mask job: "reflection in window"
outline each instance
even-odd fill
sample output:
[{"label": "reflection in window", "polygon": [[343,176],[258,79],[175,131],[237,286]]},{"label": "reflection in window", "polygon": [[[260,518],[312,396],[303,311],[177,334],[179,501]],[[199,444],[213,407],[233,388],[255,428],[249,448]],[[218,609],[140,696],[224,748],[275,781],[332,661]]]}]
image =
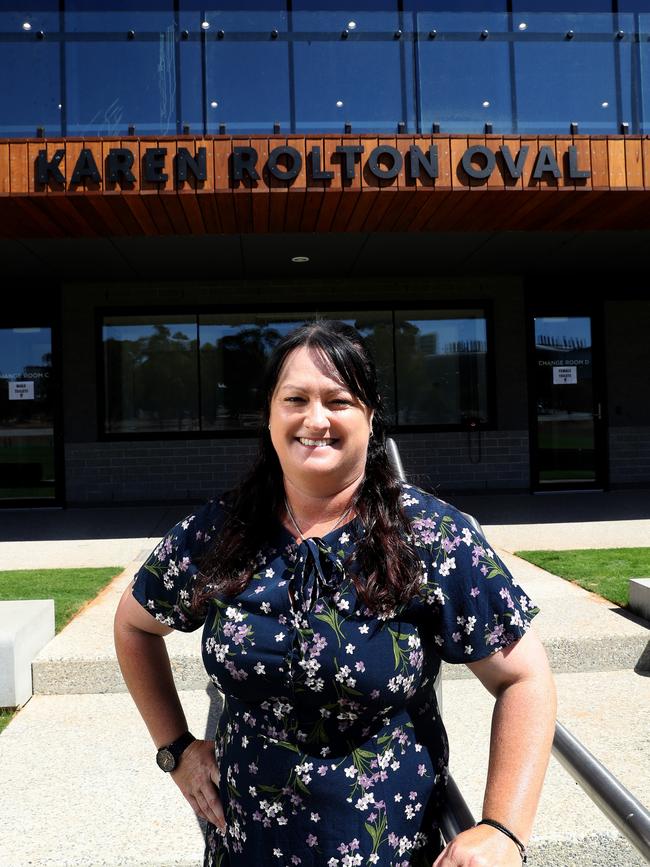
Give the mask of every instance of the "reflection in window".
[{"label": "reflection in window", "polygon": [[487,421],[487,341],[486,322],[483,311],[464,310],[429,313],[420,312],[396,312],[395,334],[398,406],[398,425],[458,425]]},{"label": "reflection in window", "polygon": [[279,122],[284,130],[290,129],[291,119],[289,85],[289,53],[287,40],[272,39],[270,35],[273,31],[287,34],[287,14],[282,11],[247,10],[233,11],[214,10],[205,12],[205,23],[209,24],[209,33],[224,32],[224,38],[208,38],[206,44],[206,90],[204,97],[206,102],[207,132],[217,134],[220,124],[225,123],[229,132],[271,132],[275,122]]},{"label": "reflection in window", "polygon": [[[257,429],[261,420],[262,378],[267,360],[274,347],[283,337],[307,320],[313,319],[313,313],[280,314],[256,316],[246,313],[227,315],[200,315],[201,389],[201,401],[204,430],[220,430]],[[388,414],[392,416],[392,320],[390,312],[371,311],[356,316],[347,312],[329,312],[326,318],[344,321],[357,329],[367,341],[377,361],[379,375],[384,387]]]},{"label": "reflection in window", "polygon": [[43,327],[17,327],[13,328],[0,328],[0,499],[49,498],[54,497],[55,477],[53,425],[54,405],[54,391],[52,383],[52,356],[51,329]]},{"label": "reflection in window", "polygon": [[[401,27],[398,11],[388,12],[338,9],[334,11],[298,11],[294,5],[293,26],[295,33],[306,34],[294,42],[296,125],[297,132],[343,131],[345,122],[352,121],[355,132],[395,132],[401,120],[412,128],[415,121],[415,108],[412,90],[413,72],[411,47],[401,40],[385,38]],[[346,39],[339,38],[342,32],[349,34]]]},{"label": "reflection in window", "polygon": [[[43,127],[47,135],[52,137],[62,134],[62,117],[60,83],[60,66],[58,41],[59,21],[58,3],[54,0],[46,0],[26,11],[0,9],[0,75],[4,85],[0,90],[0,136],[35,136],[37,127]],[[51,35],[50,40],[37,38],[38,32]]]},{"label": "reflection in window", "polygon": [[[568,132],[570,122],[578,122],[580,134],[617,134],[619,120],[633,118],[632,101],[631,41],[617,41],[613,35],[618,29],[629,32],[634,29],[632,16],[601,14],[583,15],[579,13],[522,13],[516,17],[515,27],[526,25],[527,38],[514,43],[514,63],[518,113],[518,132],[538,134],[561,130]],[[566,39],[568,32],[574,32],[579,38]]]},{"label": "reflection in window", "polygon": [[[485,13],[440,12],[436,13],[422,13],[417,16],[417,29],[425,34],[434,31],[441,33],[439,38],[422,40],[418,43],[420,112],[423,130],[431,130],[433,123],[439,123],[442,132],[483,132],[485,123],[493,123],[495,131],[511,130],[513,121],[509,50],[508,43],[498,36],[508,31],[508,18],[505,14]],[[496,35],[491,39],[478,39],[480,30]]]},{"label": "reflection in window", "polygon": [[[156,433],[194,431],[256,431],[260,425],[264,370],[271,351],[284,336],[316,315],[312,312],[284,312],[255,314],[246,312],[227,314],[201,314],[196,316],[112,316],[105,319],[104,334],[106,433]],[[333,311],[321,315],[353,325],[364,337],[376,361],[381,392],[388,424],[455,427],[472,421],[487,422],[487,343],[485,314],[480,310],[396,312],[372,310],[363,312]]]},{"label": "reflection in window", "polygon": [[65,42],[67,135],[126,135],[129,125],[135,124],[138,133],[176,134],[176,91],[177,81],[175,44],[176,40],[172,0],[141,0],[135,9],[108,11],[82,0],[67,0],[65,18],[66,33],[72,35]]},{"label": "reflection in window", "polygon": [[175,432],[199,430],[197,351],[197,329],[195,316],[165,317],[148,316],[144,317],[106,317],[103,331],[104,343],[106,414],[106,432],[113,433],[135,432]]}]

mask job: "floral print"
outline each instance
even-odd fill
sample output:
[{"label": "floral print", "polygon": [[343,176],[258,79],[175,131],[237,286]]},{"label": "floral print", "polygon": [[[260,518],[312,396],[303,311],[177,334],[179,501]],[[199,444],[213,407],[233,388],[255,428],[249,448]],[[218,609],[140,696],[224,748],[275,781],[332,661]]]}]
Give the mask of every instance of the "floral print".
[{"label": "floral print", "polygon": [[258,553],[254,578],[236,598],[213,598],[199,619],[187,607],[199,560],[223,520],[223,503],[214,498],[169,531],[135,576],[132,594],[158,621],[189,632],[203,625],[202,655],[209,677],[224,696],[224,708],[215,732],[215,751],[221,774],[220,792],[228,825],[224,836],[208,823],[204,867],[240,867],[253,863],[274,865],[416,867],[431,864],[441,849],[437,823],[447,780],[448,745],[433,686],[442,660],[453,663],[477,661],[520,639],[538,611],[479,532],[453,507],[413,486],[403,485],[402,503],[413,527],[410,539],[421,557],[420,594],[399,609],[378,618],[357,599],[351,577],[355,544],[364,530],[357,518],[320,539],[297,542],[279,523],[270,528],[268,545]]}]

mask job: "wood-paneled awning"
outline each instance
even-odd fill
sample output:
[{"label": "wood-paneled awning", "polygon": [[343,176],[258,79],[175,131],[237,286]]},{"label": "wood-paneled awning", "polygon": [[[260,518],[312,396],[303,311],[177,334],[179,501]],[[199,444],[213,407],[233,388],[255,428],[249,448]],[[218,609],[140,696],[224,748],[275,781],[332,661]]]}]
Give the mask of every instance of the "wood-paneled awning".
[{"label": "wood-paneled awning", "polygon": [[409,136],[343,136],[125,138],[0,140],[0,238],[151,236],[162,235],[306,232],[376,232],[537,230],[550,231],[650,229],[650,138],[634,136],[617,137]]}]

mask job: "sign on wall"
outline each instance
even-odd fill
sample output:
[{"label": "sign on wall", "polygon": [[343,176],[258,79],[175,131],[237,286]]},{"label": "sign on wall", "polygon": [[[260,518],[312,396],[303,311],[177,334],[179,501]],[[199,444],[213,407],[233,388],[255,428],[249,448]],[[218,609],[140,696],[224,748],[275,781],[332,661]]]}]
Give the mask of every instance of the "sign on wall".
[{"label": "sign on wall", "polygon": [[[363,144],[337,144],[327,166],[320,146],[312,145],[303,153],[289,145],[276,146],[263,156],[255,146],[235,146],[225,160],[223,170],[235,186],[244,181],[267,184],[269,177],[291,186],[304,167],[308,181],[331,181],[337,176],[349,183],[366,171],[381,181],[392,181],[403,171],[411,182],[424,177],[434,180],[439,176],[439,146],[434,143],[425,148],[412,144],[399,147],[384,145],[368,148]],[[523,143],[516,152],[503,144],[494,148],[482,145],[469,146],[462,154],[454,171],[462,171],[467,179],[487,181],[498,169],[513,182],[521,178],[528,169],[532,180],[568,178],[577,182],[591,176],[590,170],[579,165],[577,147],[569,145],[563,153],[545,145],[535,149]],[[99,183],[103,180],[128,187],[137,183],[134,169],[139,158],[137,150],[122,146],[108,149],[103,166],[97,162],[91,149],[82,147],[74,164],[63,163],[66,150],[62,147],[49,154],[46,149],[40,149],[35,161],[36,183],[40,189],[53,184],[73,189],[83,187],[85,181]],[[207,179],[207,148],[199,146],[193,154],[186,148],[149,147],[142,152],[142,180],[154,184],[165,184],[172,174],[178,184],[193,178],[199,183]]]},{"label": "sign on wall", "polygon": [[553,368],[553,384],[556,385],[577,384],[577,366],[568,366],[562,367],[558,366]]},{"label": "sign on wall", "polygon": [[8,383],[9,387],[9,400],[35,400],[34,389],[34,381],[15,381]]}]

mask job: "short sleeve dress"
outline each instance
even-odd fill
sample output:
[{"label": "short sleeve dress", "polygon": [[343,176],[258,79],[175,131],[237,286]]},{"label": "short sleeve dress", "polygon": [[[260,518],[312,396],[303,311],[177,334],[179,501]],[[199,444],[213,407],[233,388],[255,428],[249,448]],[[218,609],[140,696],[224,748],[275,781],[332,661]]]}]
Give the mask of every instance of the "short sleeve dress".
[{"label": "short sleeve dress", "polygon": [[436,701],[434,682],[442,660],[452,663],[475,662],[516,641],[526,632],[537,609],[481,535],[452,506],[412,486],[404,485],[401,499],[412,526],[412,541],[421,556],[421,593],[399,610],[377,618],[358,600],[351,579],[355,546],[364,530],[357,518],[325,536],[297,543],[279,522],[270,530],[268,545],[258,554],[255,576],[237,597],[212,599],[199,619],[187,609],[200,560],[223,522],[224,505],[215,497],[168,532],[135,576],[132,594],[158,620],[186,632],[202,627],[202,656],[209,677],[224,696],[224,706],[214,737],[227,830],[222,836],[212,824],[207,825],[204,867],[245,867],[263,865],[416,867],[431,864],[441,849],[438,821],[448,772],[448,742]]}]

